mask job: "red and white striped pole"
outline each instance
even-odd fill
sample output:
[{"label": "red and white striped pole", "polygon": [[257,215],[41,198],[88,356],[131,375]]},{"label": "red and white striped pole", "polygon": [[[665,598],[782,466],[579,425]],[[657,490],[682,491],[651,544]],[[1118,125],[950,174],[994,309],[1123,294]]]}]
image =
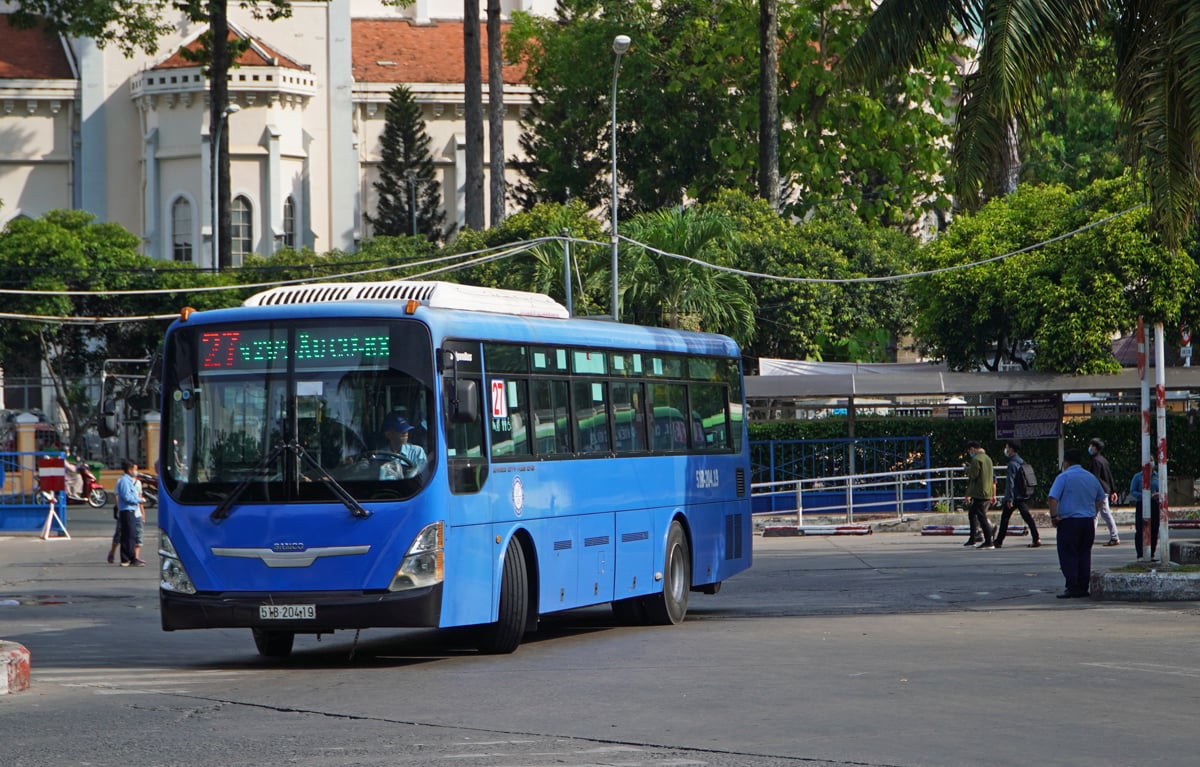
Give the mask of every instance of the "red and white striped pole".
[{"label": "red and white striped pole", "polygon": [[1151,497],[1150,493],[1151,481],[1151,440],[1149,382],[1146,369],[1147,360],[1146,330],[1143,316],[1139,317],[1137,325],[1137,364],[1139,376],[1141,405],[1141,481],[1142,491],[1139,503],[1143,523],[1141,531],[1134,532],[1141,537],[1142,549],[1148,557],[1150,550],[1150,517]]},{"label": "red and white striped pole", "polygon": [[[1159,504],[1160,514],[1160,534],[1158,546],[1160,561],[1167,567],[1170,563],[1169,520],[1168,505],[1167,425],[1165,403],[1165,336],[1163,330],[1163,323],[1155,323],[1155,367],[1158,439]],[[1147,515],[1145,527],[1149,528],[1149,519]]]}]

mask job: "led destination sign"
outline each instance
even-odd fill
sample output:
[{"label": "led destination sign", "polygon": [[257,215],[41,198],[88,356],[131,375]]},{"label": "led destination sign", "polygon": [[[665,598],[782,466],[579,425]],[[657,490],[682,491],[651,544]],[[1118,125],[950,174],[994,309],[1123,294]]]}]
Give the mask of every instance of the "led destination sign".
[{"label": "led destination sign", "polygon": [[204,332],[200,334],[200,365],[202,370],[246,370],[279,369],[293,359],[297,368],[329,367],[384,368],[388,367],[390,334],[386,327],[334,327],[314,330],[295,330],[258,328]]}]

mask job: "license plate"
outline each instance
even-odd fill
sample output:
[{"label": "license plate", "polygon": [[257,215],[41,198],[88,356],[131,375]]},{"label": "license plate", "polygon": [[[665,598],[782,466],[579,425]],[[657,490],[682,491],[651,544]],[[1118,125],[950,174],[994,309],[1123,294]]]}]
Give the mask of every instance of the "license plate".
[{"label": "license plate", "polygon": [[315,619],[315,605],[309,604],[273,604],[269,605],[260,605],[260,620],[292,620]]}]

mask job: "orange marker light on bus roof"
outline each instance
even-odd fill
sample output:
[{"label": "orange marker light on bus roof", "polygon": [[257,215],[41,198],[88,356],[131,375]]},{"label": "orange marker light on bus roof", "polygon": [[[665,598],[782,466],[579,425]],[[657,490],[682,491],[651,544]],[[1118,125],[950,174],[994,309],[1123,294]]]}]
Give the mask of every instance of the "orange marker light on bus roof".
[{"label": "orange marker light on bus roof", "polygon": [[405,309],[405,313],[409,315],[413,315],[420,304],[420,302],[414,299],[410,299],[406,302]]},{"label": "orange marker light on bus roof", "polygon": [[185,322],[189,320],[191,315],[196,311],[193,307],[185,306],[180,311],[180,320]]}]

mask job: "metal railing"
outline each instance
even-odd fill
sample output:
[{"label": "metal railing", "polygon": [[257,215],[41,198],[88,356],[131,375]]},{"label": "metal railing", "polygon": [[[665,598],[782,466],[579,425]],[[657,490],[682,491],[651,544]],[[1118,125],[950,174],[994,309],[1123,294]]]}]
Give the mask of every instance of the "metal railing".
[{"label": "metal railing", "polygon": [[[905,470],[828,477],[816,477],[754,483],[750,486],[755,516],[795,516],[799,526],[803,526],[805,514],[824,517],[844,517],[846,524],[852,524],[856,513],[889,513],[902,520],[907,513],[934,511],[952,511],[962,499],[967,480],[966,467],[949,467]],[[1004,466],[996,469],[997,488],[1001,495],[1005,474]]]}]

